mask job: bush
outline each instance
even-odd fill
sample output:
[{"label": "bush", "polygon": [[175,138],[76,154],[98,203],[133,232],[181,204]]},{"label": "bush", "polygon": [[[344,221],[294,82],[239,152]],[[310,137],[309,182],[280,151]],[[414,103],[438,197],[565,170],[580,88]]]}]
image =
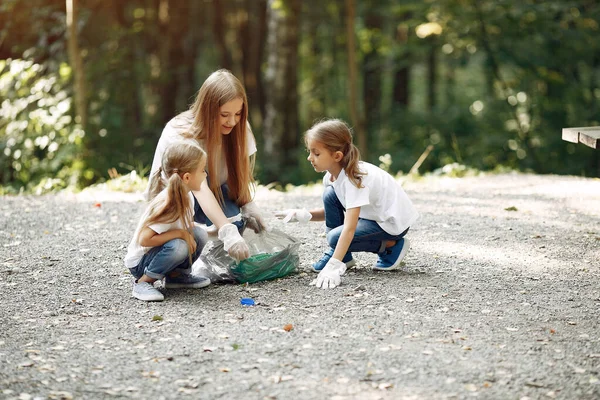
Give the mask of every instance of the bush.
[{"label": "bush", "polygon": [[67,83],[71,72],[67,64],[62,64],[55,73],[30,60],[0,60],[0,98],[4,98],[0,108],[0,185],[9,185],[15,190],[24,190],[44,191],[76,184],[80,176],[77,172],[76,158],[80,151],[84,132],[73,120],[70,114],[72,97],[66,91]]}]

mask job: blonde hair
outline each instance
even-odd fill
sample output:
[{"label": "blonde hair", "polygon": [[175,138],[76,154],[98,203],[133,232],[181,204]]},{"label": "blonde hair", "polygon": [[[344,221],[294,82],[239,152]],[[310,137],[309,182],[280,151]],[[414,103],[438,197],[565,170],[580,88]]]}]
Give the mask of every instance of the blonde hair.
[{"label": "blonde hair", "polygon": [[[188,119],[192,119],[190,133],[194,138],[202,142],[208,155],[207,168],[210,188],[221,205],[225,202],[221,188],[221,181],[219,164],[222,150],[224,150],[226,164],[228,172],[227,182],[229,189],[229,196],[240,206],[245,205],[252,200],[251,188],[254,188],[255,183],[253,175],[255,157],[248,154],[247,136],[248,124],[248,106],[246,92],[240,81],[229,71],[225,69],[221,69],[214,72],[208,77],[199,90],[195,100],[186,115]],[[229,135],[221,135],[219,117],[220,107],[230,101],[240,98],[243,103],[239,122],[235,126]]]},{"label": "blonde hair", "polygon": [[360,151],[353,143],[351,128],[346,123],[339,119],[330,119],[320,121],[311,127],[305,134],[304,140],[307,147],[309,141],[316,141],[320,143],[332,153],[339,151],[344,155],[340,163],[350,181],[358,188],[362,188],[362,177],[366,174],[358,169],[358,165],[360,158]]},{"label": "blonde hair", "polygon": [[[206,158],[206,154],[194,140],[183,140],[174,143],[167,148],[163,154],[161,166],[151,178],[149,194],[150,202],[145,215],[145,219],[142,223],[142,228],[158,223],[172,223],[182,218],[184,228],[192,234],[194,225],[193,212],[188,211],[194,206],[190,204],[189,189],[182,180],[182,176],[186,173],[192,173],[196,171],[200,163]],[[163,190],[164,194],[159,195]]]}]

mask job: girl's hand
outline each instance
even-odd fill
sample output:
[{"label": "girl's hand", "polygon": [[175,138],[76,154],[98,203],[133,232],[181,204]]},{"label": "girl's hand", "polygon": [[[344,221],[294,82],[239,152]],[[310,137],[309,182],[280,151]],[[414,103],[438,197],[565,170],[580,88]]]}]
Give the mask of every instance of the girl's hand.
[{"label": "girl's hand", "polygon": [[302,223],[306,223],[312,219],[312,214],[305,209],[285,209],[287,210],[279,211],[275,212],[275,216],[283,220],[284,224],[292,221],[296,221]]},{"label": "girl's hand", "polygon": [[182,232],[181,238],[186,241],[190,250],[190,254],[194,254],[196,250],[197,246],[197,244],[194,237],[191,233],[186,230],[181,230],[181,234]]},{"label": "girl's hand", "polygon": [[244,240],[241,236],[236,226],[230,223],[224,225],[219,229],[218,234],[218,238],[223,241],[224,245],[224,249],[228,252],[229,256],[239,261],[243,260],[249,257],[249,250],[248,246]]},{"label": "girl's hand", "polygon": [[241,207],[241,211],[242,217],[246,222],[246,226],[254,231],[254,232],[259,233],[264,230],[268,230],[267,226],[263,219],[260,211],[253,201],[252,201]]},{"label": "girl's hand", "polygon": [[314,285],[319,288],[326,289],[331,289],[336,287],[341,284],[341,276],[345,273],[346,269],[346,264],[343,262],[332,257],[318,275],[316,279],[311,282],[310,285]]}]

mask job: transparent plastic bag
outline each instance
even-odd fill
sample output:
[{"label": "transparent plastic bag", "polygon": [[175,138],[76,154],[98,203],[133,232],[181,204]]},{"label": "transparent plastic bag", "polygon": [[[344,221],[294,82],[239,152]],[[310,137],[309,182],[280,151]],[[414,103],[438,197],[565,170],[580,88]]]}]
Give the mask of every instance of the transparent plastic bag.
[{"label": "transparent plastic bag", "polygon": [[200,257],[203,264],[202,269],[198,273],[211,279],[212,283],[226,283],[230,282],[251,283],[283,277],[295,272],[299,264],[298,248],[300,244],[298,240],[281,231],[275,229],[257,234],[250,230],[246,230],[244,238],[249,247],[250,257],[238,263],[226,253],[220,240],[208,244]]},{"label": "transparent plastic bag", "polygon": [[210,279],[211,283],[236,283],[235,279],[229,270],[229,266],[227,263],[216,261],[224,256],[219,257],[214,254],[216,253],[228,255],[223,249],[223,243],[220,241],[209,241],[206,245],[198,260],[193,264],[193,273]]}]

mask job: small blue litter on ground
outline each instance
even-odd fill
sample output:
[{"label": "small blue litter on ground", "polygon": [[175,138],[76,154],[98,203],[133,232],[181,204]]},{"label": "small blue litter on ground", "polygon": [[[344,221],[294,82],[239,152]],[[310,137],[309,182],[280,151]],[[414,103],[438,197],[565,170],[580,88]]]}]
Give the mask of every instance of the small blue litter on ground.
[{"label": "small blue litter on ground", "polygon": [[241,298],[240,301],[241,305],[248,306],[253,306],[255,305],[255,301],[251,298]]}]

